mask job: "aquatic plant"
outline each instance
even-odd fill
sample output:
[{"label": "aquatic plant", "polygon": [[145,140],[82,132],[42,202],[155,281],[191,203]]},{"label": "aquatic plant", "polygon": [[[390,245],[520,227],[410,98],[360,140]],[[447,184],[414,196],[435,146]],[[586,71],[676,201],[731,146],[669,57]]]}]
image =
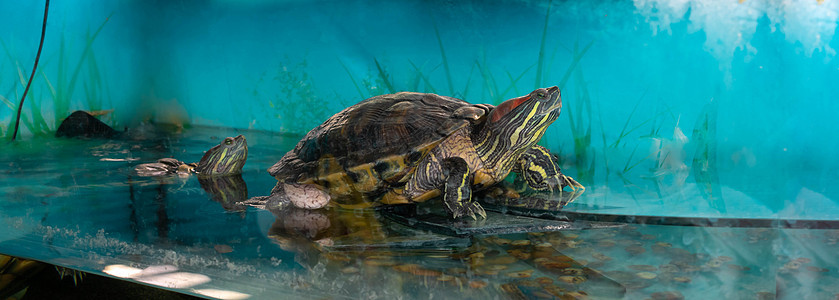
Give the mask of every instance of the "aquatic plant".
[{"label": "aquatic plant", "polygon": [[456,96],[461,97],[465,99],[468,99],[469,90],[471,81],[475,70],[476,65],[472,65],[462,92],[459,94],[455,94]]},{"label": "aquatic plant", "polygon": [[574,90],[578,92],[574,94],[575,104],[571,109],[566,110],[570,121],[570,130],[573,138],[574,148],[574,156],[577,173],[578,181],[592,182],[595,171],[595,155],[592,149],[591,143],[592,129],[591,123],[592,121],[591,96],[584,77],[582,69],[577,69],[575,73],[576,75],[575,82],[577,85]]},{"label": "aquatic plant", "polygon": [[354,86],[359,94],[360,98],[362,99],[366,98],[359,85],[352,74],[352,73],[343,61],[339,59],[338,61],[346,72]]},{"label": "aquatic plant", "polygon": [[[557,51],[553,51],[548,60],[548,40],[551,3],[549,3],[542,30],[539,51],[534,62],[520,71],[515,72],[504,68],[500,77],[497,71],[491,69],[486,53],[482,51],[473,61],[465,84],[461,90],[456,91],[445,45],[435,23],[434,25],[435,37],[440,49],[440,62],[429,67],[427,62],[419,64],[407,59],[407,72],[398,72],[394,74],[402,76],[407,73],[407,79],[403,80],[390,73],[388,69],[405,70],[385,63],[378,57],[372,59],[371,70],[359,84],[358,78],[343,61],[339,62],[361,98],[400,91],[403,86],[407,90],[437,93],[440,91],[431,79],[435,71],[443,68],[450,95],[468,100],[473,75],[476,71],[480,77],[481,95],[480,102],[498,105],[509,97],[511,92],[517,95],[528,92],[520,90],[521,80],[535,70],[535,86],[542,87],[542,81],[552,70],[548,61],[553,61]],[[589,91],[582,72],[579,68],[580,62],[595,42],[591,41],[583,46],[575,42],[572,49],[565,48],[571,53],[571,61],[557,85],[563,90],[573,75],[577,76],[575,89],[576,93],[572,111],[567,113],[572,123],[571,129],[574,140],[574,157],[582,179],[591,181],[595,171],[594,154],[591,147],[591,124],[592,108]]]},{"label": "aquatic plant", "polygon": [[[438,93],[437,89],[429,78],[427,74],[432,73],[444,64],[439,64],[433,67],[429,71],[424,71],[426,63],[418,67],[412,60],[407,60],[413,69],[413,79],[408,84],[408,90],[434,93]],[[468,99],[471,83],[475,72],[476,64],[472,64],[468,74],[466,77],[466,81],[462,89],[459,90],[455,89],[450,95],[456,98],[464,99]],[[424,83],[423,87],[420,87],[420,83]]]},{"label": "aquatic plant", "polygon": [[[110,18],[110,16],[99,25],[96,31],[92,34],[88,31],[86,34],[86,39],[84,48],[69,78],[67,76],[67,68],[65,56],[65,47],[64,36],[61,37],[60,49],[59,53],[57,78],[55,88],[50,89],[53,99],[56,104],[54,110],[55,124],[59,124],[69,111],[69,104],[74,94],[78,80],[86,62],[88,63],[88,77],[85,83],[86,96],[99,96],[95,92],[94,87],[102,88],[102,83],[92,46],[94,42]],[[88,109],[93,110],[101,109],[101,100],[97,98],[87,98]]]},{"label": "aquatic plant", "polygon": [[[563,114],[568,116],[570,123],[570,129],[574,145],[574,159],[578,175],[574,178],[586,182],[591,182],[595,173],[594,154],[591,145],[591,118],[592,114],[591,97],[582,69],[578,67],[579,63],[593,44],[593,40],[581,49],[578,42],[575,42],[573,48],[567,50],[571,53],[572,59],[558,85],[561,90],[566,90],[566,86],[572,75],[576,74],[574,92],[571,97],[574,104],[568,109],[563,109]],[[544,62],[544,51],[540,50],[537,62],[529,66],[518,76],[514,77],[507,71],[507,75],[510,81],[510,86],[499,94],[504,95],[512,89],[518,95],[519,91],[515,88],[520,79],[535,66],[537,66],[537,78],[544,72],[549,72],[550,68],[541,67]],[[545,41],[544,36],[539,49],[545,49]],[[490,74],[485,76],[485,81],[490,78],[494,83],[494,79]],[[544,138],[539,144],[544,146],[546,142]],[[547,30],[548,17],[546,16],[545,30]],[[541,79],[537,79],[536,85],[540,86]],[[559,157],[563,157],[561,151]],[[564,99],[570,98],[566,95]],[[504,100],[500,98],[499,102]]]},{"label": "aquatic plant", "polygon": [[548,30],[548,26],[552,1],[549,0],[547,7],[546,15],[541,38],[540,48],[536,65],[537,65],[535,84],[534,90],[542,87],[542,75],[544,59],[545,49],[547,37]]},{"label": "aquatic plant", "polygon": [[32,94],[32,101],[28,102],[30,106],[30,111],[32,118],[32,123],[27,126],[34,129],[33,133],[49,133],[50,129],[42,115],[40,106],[39,101],[35,101],[35,99],[40,99],[40,97],[36,97],[36,93],[33,89]]},{"label": "aquatic plant", "polygon": [[533,68],[535,64],[528,67],[517,76],[516,75],[515,79],[509,71],[505,71],[506,75],[507,75],[510,82],[510,84],[505,90],[500,93],[503,95],[507,94],[512,88],[513,93],[517,95],[522,94],[519,90],[518,88],[518,84],[517,84],[528,71]]},{"label": "aquatic plant", "polygon": [[518,82],[532,69],[535,64],[529,66],[517,76],[513,77],[511,73],[506,69],[505,72],[509,81],[508,85],[503,90],[499,89],[499,86],[493,74],[489,69],[484,58],[484,62],[482,63],[476,60],[474,65],[479,70],[484,82],[484,92],[489,95],[488,97],[491,104],[497,105],[506,100],[505,96],[511,91],[515,92],[516,95],[519,95]]},{"label": "aquatic plant", "polygon": [[692,137],[694,146],[694,155],[691,166],[694,178],[704,197],[709,200],[709,206],[718,210],[725,213],[725,205],[719,189],[719,178],[716,171],[717,160],[716,157],[716,144],[717,138],[716,134],[717,114],[718,109],[717,102],[712,98],[703,108],[698,117],[692,133]]},{"label": "aquatic plant", "polygon": [[[339,61],[359,95],[364,98],[385,93],[392,93],[404,90],[422,91],[436,93],[441,91],[432,81],[433,73],[439,69],[443,69],[446,84],[450,90],[445,94],[467,100],[472,82],[472,77],[476,70],[481,79],[482,94],[480,102],[498,104],[511,97],[510,92],[517,96],[531,90],[521,91],[521,80],[535,69],[536,87],[543,87],[542,81],[551,70],[548,58],[548,37],[550,33],[549,25],[551,9],[550,1],[545,15],[539,49],[535,61],[520,71],[513,71],[505,68],[501,73],[491,69],[485,52],[481,50],[473,61],[466,82],[461,90],[455,87],[454,78],[444,42],[436,23],[432,22],[436,41],[440,50],[440,62],[427,67],[428,62],[418,64],[411,60],[407,60],[407,67],[396,67],[392,64],[383,63],[382,57],[374,57],[371,66],[373,70],[360,84],[357,80],[360,76],[354,75],[343,61]],[[560,88],[564,87],[574,70],[593,44],[593,41],[581,48],[575,43],[572,57],[571,62],[559,84]],[[408,73],[408,78],[404,81],[395,75],[401,75]],[[387,69],[396,70],[408,70],[408,72],[401,72],[390,73]],[[553,51],[550,61],[552,61],[557,51]],[[365,94],[362,86],[369,92]]]},{"label": "aquatic plant", "polygon": [[[567,50],[571,53],[572,59],[558,85],[561,90],[564,90],[573,73],[576,74],[576,79],[574,108],[565,110],[565,114],[569,117],[570,127],[571,132],[574,143],[574,156],[578,174],[578,180],[592,182],[595,171],[595,155],[592,150],[591,141],[591,124],[592,120],[591,95],[583,74],[582,68],[578,67],[581,60],[592,46],[595,41],[590,41],[584,48],[579,48],[579,41],[575,41],[573,48]],[[543,50],[545,46],[545,40],[544,36],[547,30],[548,17],[546,16],[545,29],[537,63],[537,77],[541,75],[542,70],[541,65],[543,63],[544,55]],[[541,79],[537,78],[537,85],[541,84]],[[548,8],[548,16],[550,9],[550,5]],[[551,71],[549,68],[544,71]]]},{"label": "aquatic plant", "polygon": [[[20,97],[17,91],[17,84],[19,83],[21,87],[26,86],[26,80],[23,69],[19,60],[17,60],[10,49],[3,40],[0,39],[0,44],[3,48],[7,58],[12,64],[17,74],[17,80],[13,80],[13,83],[6,95],[13,95],[15,100]],[[32,133],[39,133],[35,129],[32,122],[29,119],[27,115],[21,113],[17,122],[22,120],[25,127]],[[19,104],[14,103],[6,97],[3,97],[3,101],[10,108],[12,112],[18,111]],[[12,119],[8,122],[11,126]],[[37,100],[33,99],[29,101],[32,102]],[[34,96],[29,98],[35,98]]]},{"label": "aquatic plant", "polygon": [[375,65],[378,72],[379,77],[384,84],[387,89],[389,93],[396,93],[396,90],[392,84],[391,84],[389,76],[386,70],[379,64],[378,60],[374,58]]},{"label": "aquatic plant", "polygon": [[378,59],[374,59],[374,62],[377,63],[374,70],[369,70],[364,79],[362,79],[362,85],[369,95],[365,98],[383,94],[388,93],[385,89],[389,90],[394,87],[390,83],[389,74],[387,71],[387,66],[378,63]]},{"label": "aquatic plant", "polygon": [[19,103],[17,111],[15,125],[13,133],[11,140],[14,141],[16,137],[18,132],[21,113],[22,107],[27,94],[31,86],[32,80],[34,79],[41,54],[43,47],[45,36],[46,31],[49,8],[49,0],[45,0],[45,5],[43,21],[39,45],[30,77],[26,84],[23,95]]},{"label": "aquatic plant", "polygon": [[[75,91],[84,75],[88,76],[81,82],[83,86],[85,99],[82,106],[91,111],[103,109],[103,103],[102,98],[108,98],[108,86],[103,79],[93,48],[93,44],[99,34],[107,23],[109,18],[106,18],[93,33],[87,32],[85,38],[85,46],[75,63],[72,73],[68,73],[71,52],[65,42],[65,35],[61,35],[59,44],[57,64],[57,70],[53,81],[43,69],[39,72],[45,87],[48,91],[49,98],[38,92],[44,89],[33,89],[27,97],[29,105],[27,114],[21,113],[21,122],[28,131],[35,135],[51,135],[60,122],[69,114]],[[10,88],[9,93],[17,97],[18,83],[21,87],[26,85],[25,72],[19,60],[13,55],[10,47],[0,40],[6,56],[16,70],[18,79]],[[53,119],[48,122],[44,117],[44,103],[45,99],[51,99]],[[3,103],[12,110],[16,110],[17,106],[6,97],[0,96]],[[111,118],[113,124],[115,118]]]},{"label": "aquatic plant", "polygon": [[446,74],[446,78],[448,82],[450,92],[453,96],[455,93],[454,86],[453,82],[450,68],[446,54],[444,49],[444,45],[440,36],[437,26],[435,21],[433,26],[441,54],[442,63]]},{"label": "aquatic plant", "polygon": [[712,98],[709,103],[704,106],[697,119],[692,135],[695,142],[695,153],[692,166],[695,172],[706,172],[710,170],[716,162],[716,134],[717,104]]},{"label": "aquatic plant", "polygon": [[[0,96],[0,101],[1,101],[8,107],[12,110],[14,110],[14,105],[6,98],[1,95]],[[0,121],[0,137],[1,137],[5,136],[6,128],[7,127],[5,123],[5,122]]]},{"label": "aquatic plant", "polygon": [[[111,100],[109,86],[104,82],[94,50],[90,48],[87,62],[88,80],[84,81],[83,86],[85,92],[86,108],[92,111],[97,111],[105,109],[102,99],[108,99],[109,104]],[[112,121],[116,120],[112,109],[110,114]]]},{"label": "aquatic plant", "polygon": [[[661,140],[661,136],[659,133],[664,123],[656,121],[666,112],[670,109],[655,114],[646,120],[639,122],[630,128],[631,121],[638,107],[643,100],[648,90],[648,88],[641,96],[625,122],[618,136],[612,144],[603,143],[605,147],[613,149],[617,151],[627,146],[624,139],[637,130],[646,124],[651,123],[651,130],[648,135],[640,136],[636,139],[641,140],[646,139]],[[641,158],[636,161],[633,161],[634,156],[641,143],[636,143],[634,148],[630,153],[621,172],[627,173],[637,166],[644,162],[652,159],[661,153],[660,144],[657,151],[653,151],[646,156]],[[661,157],[656,157],[657,162]]]},{"label": "aquatic plant", "polygon": [[[409,64],[411,65],[414,70],[415,74],[414,79],[411,84],[408,85],[412,87],[411,91],[412,90],[416,91],[420,90],[419,87],[420,79],[425,85],[425,90],[432,93],[437,93],[433,85],[428,78],[423,72],[421,67],[416,66],[413,62],[409,60]],[[431,71],[433,72],[433,68]]]},{"label": "aquatic plant", "polygon": [[269,99],[264,99],[274,111],[273,117],[283,120],[280,132],[295,134],[304,134],[312,128],[316,126],[328,116],[329,112],[328,108],[324,105],[325,101],[319,96],[311,78],[307,71],[308,62],[304,59],[296,64],[284,63],[280,65],[272,79],[275,83],[270,86],[278,88],[271,88],[263,91],[258,85],[264,81],[265,74],[257,81],[257,85],[254,89],[254,96],[258,98],[265,97]]},{"label": "aquatic plant", "polygon": [[489,69],[486,62],[486,56],[484,55],[481,62],[476,59],[474,64],[478,69],[483,80],[484,93],[488,94],[489,103],[498,105],[497,104],[501,103],[503,99],[499,91],[498,86],[494,77],[492,73]]},{"label": "aquatic plant", "polygon": [[[409,59],[407,60],[408,72],[396,72],[397,75],[408,74],[404,81],[390,73],[388,69],[405,70],[386,63],[379,57],[373,58],[370,73],[359,83],[358,78],[343,61],[338,60],[361,98],[400,91],[403,86],[407,90],[437,93],[440,91],[432,81],[433,73],[439,69],[443,69],[450,95],[467,100],[472,82],[472,77],[476,70],[480,77],[481,95],[480,102],[497,105],[509,98],[511,93],[518,95],[529,92],[520,90],[522,79],[535,70],[535,86],[542,87],[542,80],[550,73],[552,64],[548,64],[548,43],[551,2],[547,8],[541,36],[539,51],[534,62],[520,71],[514,72],[508,69],[503,69],[503,76],[499,76],[497,71],[491,70],[486,53],[482,51],[473,61],[465,84],[461,90],[456,90],[451,72],[451,68],[440,32],[434,23],[435,37],[440,49],[440,63],[429,67],[427,61],[420,65]],[[566,48],[571,54],[572,58],[558,85],[563,90],[573,75],[578,71],[575,89],[574,111],[566,113],[571,119],[575,158],[579,168],[586,168],[584,178],[591,178],[594,173],[594,156],[591,146],[591,120],[592,112],[590,95],[578,64],[593,45],[594,40],[582,46],[576,41],[571,49]],[[550,59],[551,63],[557,51],[553,51]]]},{"label": "aquatic plant", "polygon": [[[31,100],[25,103],[29,103],[32,120],[25,114],[21,113],[20,119],[15,119],[15,122],[22,122],[27,130],[34,134],[42,134],[48,132],[49,128],[42,116],[39,105],[40,97],[37,96],[37,92],[33,90],[28,97]],[[20,77],[20,85],[21,87],[25,86],[27,82],[23,75],[24,72],[19,63],[15,63]],[[4,98],[13,112],[18,110],[18,105],[14,104],[6,98]],[[12,87],[14,96],[14,98],[20,97],[16,89],[18,83],[15,83]]]}]

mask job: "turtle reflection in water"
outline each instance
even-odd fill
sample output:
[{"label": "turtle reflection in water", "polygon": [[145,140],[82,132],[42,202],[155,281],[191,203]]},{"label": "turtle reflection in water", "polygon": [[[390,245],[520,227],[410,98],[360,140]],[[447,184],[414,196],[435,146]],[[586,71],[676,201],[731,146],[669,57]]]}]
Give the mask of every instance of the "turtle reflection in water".
[{"label": "turtle reflection in water", "polygon": [[[492,294],[499,290],[509,297],[519,299],[535,298],[540,295],[565,299],[577,293],[585,294],[590,289],[607,298],[619,298],[624,296],[625,290],[622,286],[594,269],[586,267],[586,263],[562,254],[562,250],[574,237],[559,232],[523,233],[499,236],[478,235],[465,238],[438,235],[428,239],[424,246],[409,246],[421,238],[412,235],[408,226],[390,224],[373,210],[351,210],[335,207],[313,210],[291,207],[272,211],[277,217],[267,235],[283,249],[294,253],[293,262],[312,272],[318,283],[328,283],[348,279],[361,282],[375,282],[374,291],[380,296],[383,290],[413,290],[419,287],[427,290],[432,289],[441,293],[479,293],[474,295]],[[365,288],[371,285],[345,285],[345,292],[364,296]]]},{"label": "turtle reflection in water", "polygon": [[425,201],[442,194],[444,206],[452,217],[485,215],[484,209],[472,196],[472,192],[484,190],[504,180],[510,172],[518,173],[531,188],[546,191],[559,191],[568,185],[572,190],[585,189],[578,182],[562,173],[547,149],[537,145],[548,126],[558,118],[562,104],[559,88],[539,88],[525,96],[507,100],[496,107],[485,104],[473,105],[459,99],[431,94],[406,92],[372,97],[339,112],[311,131],[268,172],[279,181],[268,196],[256,197],[246,201],[252,205],[277,208],[292,206],[308,209],[321,208],[332,202],[346,208],[360,208],[383,204],[402,204]]},{"label": "turtle reflection in water", "polygon": [[315,265],[319,256],[334,249],[352,248],[367,249],[375,245],[388,244],[393,238],[389,237],[385,225],[381,221],[381,216],[372,210],[350,210],[335,208],[312,210],[293,207],[289,207],[279,210],[270,209],[275,218],[268,232],[268,237],[276,243],[284,250],[297,253],[295,260],[304,265]]},{"label": "turtle reflection in water", "polygon": [[136,173],[141,176],[187,175],[197,173],[200,185],[213,199],[221,204],[225,210],[234,211],[243,211],[246,207],[240,203],[247,198],[247,186],[241,176],[242,169],[247,159],[247,143],[243,134],[235,137],[228,137],[205,153],[198,163],[185,163],[172,158],[163,158],[154,163],[141,164],[135,167]]}]

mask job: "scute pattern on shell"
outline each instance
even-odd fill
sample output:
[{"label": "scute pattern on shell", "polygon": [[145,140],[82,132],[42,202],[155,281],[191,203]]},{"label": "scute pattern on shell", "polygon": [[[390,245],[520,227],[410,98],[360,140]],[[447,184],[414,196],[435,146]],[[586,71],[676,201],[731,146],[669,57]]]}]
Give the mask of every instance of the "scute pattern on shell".
[{"label": "scute pattern on shell", "polygon": [[[418,151],[426,151],[438,144],[455,131],[470,124],[468,120],[451,117],[455,109],[472,104],[459,99],[431,94],[403,92],[370,98],[343,110],[309,132],[296,146],[277,163],[269,169],[269,173],[279,180],[299,180],[298,176],[323,176],[316,170],[340,170],[367,163],[375,162],[381,158],[395,155],[408,157],[407,161],[413,163],[426,154]],[[336,162],[341,166],[325,167],[320,164]]]}]

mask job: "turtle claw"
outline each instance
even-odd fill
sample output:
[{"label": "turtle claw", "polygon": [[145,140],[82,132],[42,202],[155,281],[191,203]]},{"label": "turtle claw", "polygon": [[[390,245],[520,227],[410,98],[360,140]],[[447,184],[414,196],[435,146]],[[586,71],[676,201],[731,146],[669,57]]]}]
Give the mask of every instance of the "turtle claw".
[{"label": "turtle claw", "polygon": [[241,205],[245,205],[254,207],[262,209],[265,209],[269,196],[257,196],[246,200],[238,202],[235,204]]},{"label": "turtle claw", "polygon": [[585,187],[571,177],[570,176],[562,175],[563,179],[567,185],[569,187],[570,187],[573,192],[577,192],[577,189],[580,189],[580,192],[585,191]]},{"label": "turtle claw", "polygon": [[471,217],[473,220],[477,220],[477,216],[476,215],[480,216],[482,219],[486,219],[486,212],[485,210],[479,203],[475,202],[469,202],[464,206],[465,214]]},{"label": "turtle claw", "polygon": [[285,194],[273,194],[266,196],[258,196],[236,203],[242,205],[246,205],[254,207],[261,209],[280,211],[292,206],[293,206],[291,202]]},{"label": "turtle claw", "polygon": [[[475,202],[474,204],[476,209],[477,209],[476,213],[482,217],[482,219],[486,219],[487,217],[485,209],[479,204]],[[473,215],[472,214],[474,220],[475,218],[473,213]]]},{"label": "turtle claw", "polygon": [[477,220],[477,216],[479,216],[483,219],[486,219],[486,212],[484,208],[480,204],[476,202],[468,202],[462,205],[457,205],[453,207],[446,202],[446,207],[451,214],[454,219],[457,219],[461,217],[468,216],[472,218],[473,220]]}]

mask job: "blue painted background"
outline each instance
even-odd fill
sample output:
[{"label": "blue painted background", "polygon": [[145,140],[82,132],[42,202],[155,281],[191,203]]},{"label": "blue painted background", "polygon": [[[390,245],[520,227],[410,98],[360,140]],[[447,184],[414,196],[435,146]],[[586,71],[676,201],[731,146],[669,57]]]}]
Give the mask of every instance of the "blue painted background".
[{"label": "blue painted background", "polygon": [[[776,212],[798,202],[804,192],[821,196],[819,204],[837,207],[839,170],[839,117],[839,60],[835,56],[839,38],[834,38],[839,12],[838,1],[635,1],[624,1],[192,1],[77,1],[52,3],[46,42],[35,82],[24,113],[31,120],[39,112],[45,121],[37,132],[49,133],[69,110],[114,110],[103,119],[120,128],[143,121],[258,129],[302,134],[338,110],[369,96],[393,91],[412,90],[457,96],[474,103],[494,103],[527,93],[537,86],[561,85],[564,111],[542,142],[563,156],[565,168],[591,185],[616,175],[656,176],[694,171],[704,161],[709,162],[725,185],[740,189],[766,191],[759,197],[766,209]],[[0,36],[4,52],[0,59],[0,95],[7,99],[0,108],[0,135],[11,136],[13,110],[23,90],[19,72],[28,78],[39,36],[44,4],[38,1],[0,2]],[[699,149],[710,149],[711,156],[698,155]],[[705,127],[696,125],[710,119]]]}]

